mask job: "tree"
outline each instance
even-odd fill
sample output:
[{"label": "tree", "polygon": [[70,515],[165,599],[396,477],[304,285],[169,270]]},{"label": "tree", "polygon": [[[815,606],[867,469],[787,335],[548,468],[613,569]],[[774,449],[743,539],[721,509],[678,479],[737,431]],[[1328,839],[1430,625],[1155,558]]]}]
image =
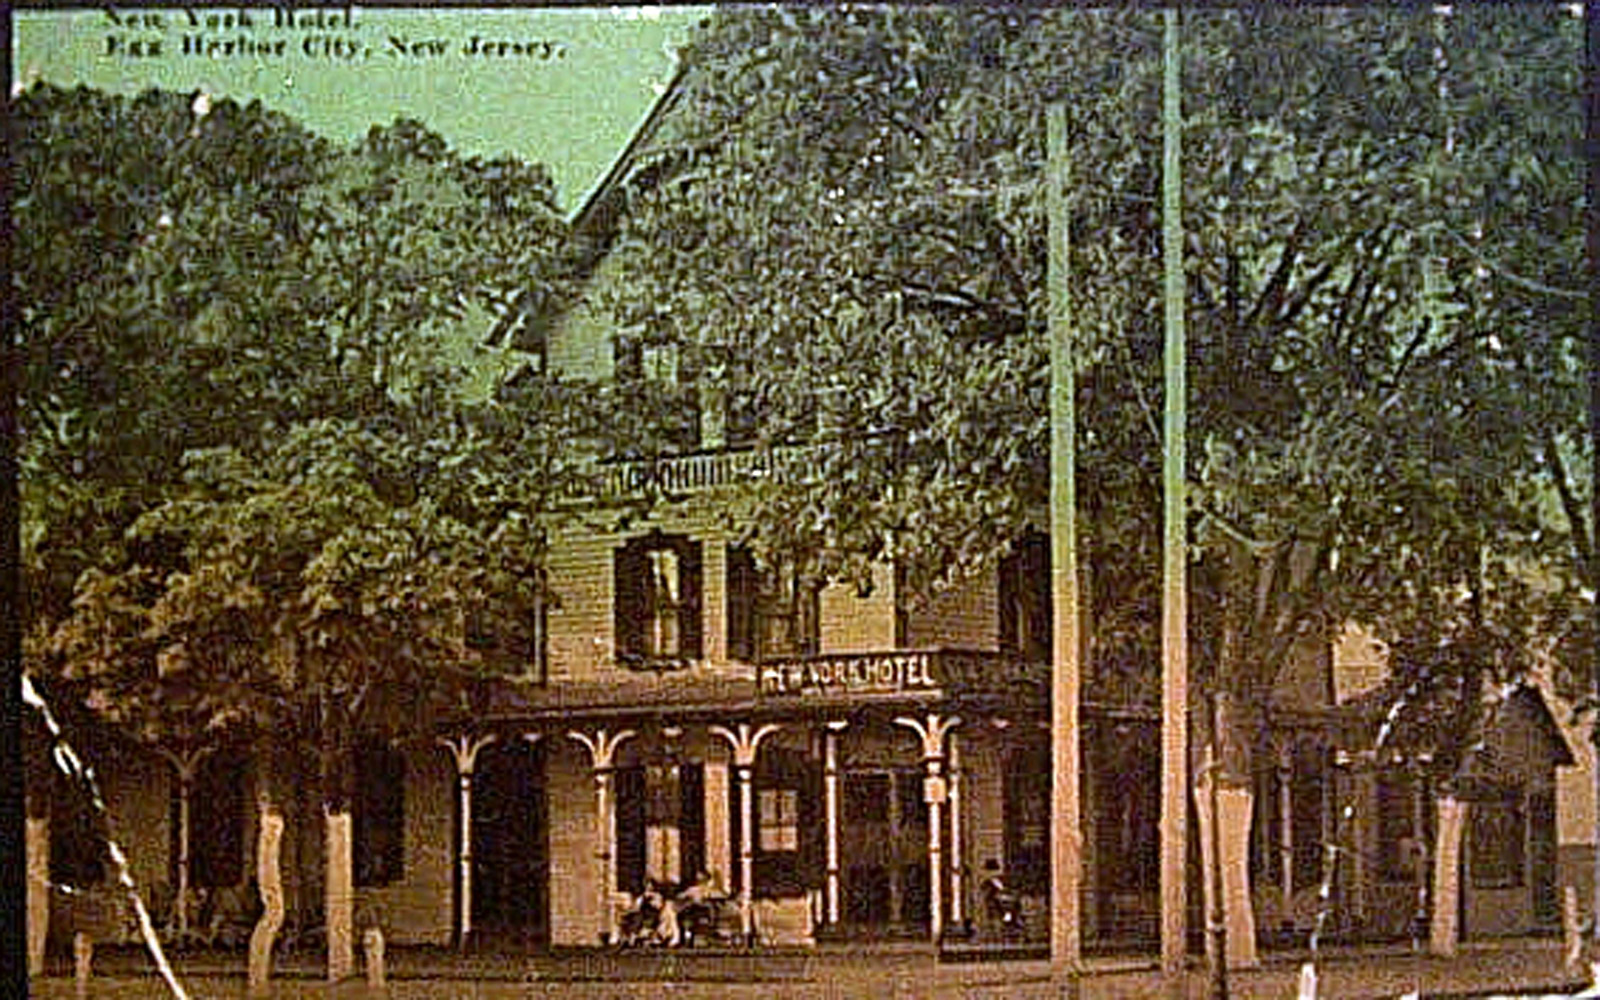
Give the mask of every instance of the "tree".
[{"label": "tree", "polygon": [[[603,394],[524,375],[528,357],[479,342],[512,295],[553,295],[561,288],[563,230],[545,172],[516,160],[463,159],[415,121],[375,129],[356,148],[338,149],[263,108],[153,92],[131,100],[43,88],[20,100],[24,152],[19,212],[31,267],[19,273],[27,352],[25,521],[32,578],[33,665],[115,724],[165,746],[231,729],[256,739],[264,766],[260,859],[275,873],[283,784],[274,764],[301,736],[317,745],[328,824],[330,974],[350,973],[349,847],[350,751],[358,735],[412,732],[462,705],[485,677],[524,673],[527,609],[542,589],[543,517],[584,473],[568,442],[595,435]],[[261,881],[266,912],[252,946],[252,981],[264,977],[283,902],[270,874]]]},{"label": "tree", "polygon": [[[826,441],[803,479],[755,484],[744,495],[751,543],[770,558],[803,562],[816,580],[868,581],[871,562],[892,559],[919,594],[992,564],[1042,507],[1045,487],[1043,112],[1049,100],[1069,101],[1079,344],[1084,515],[1092,568],[1095,668],[1150,679],[1156,657],[1159,352],[1159,26],[1147,13],[849,8],[726,12],[690,48],[681,124],[658,143],[618,242],[631,279],[613,295],[619,324],[637,338],[677,344],[693,368],[760,415],[758,442]],[[1303,11],[1191,17],[1185,29],[1190,408],[1194,639],[1204,694],[1222,695],[1226,780],[1247,796],[1256,733],[1285,666],[1354,619],[1397,641],[1419,622],[1499,613],[1508,634],[1550,624],[1518,608],[1550,555],[1538,514],[1539,455],[1527,415],[1573,427],[1575,309],[1550,308],[1550,290],[1581,288],[1575,247],[1577,31],[1562,10],[1525,18],[1475,8],[1450,16],[1424,11]],[[1228,901],[1235,918],[1236,958],[1252,954],[1247,897]],[[1449,599],[1462,590],[1506,599],[1467,606]],[[1401,674],[1463,657],[1395,662]]]}]

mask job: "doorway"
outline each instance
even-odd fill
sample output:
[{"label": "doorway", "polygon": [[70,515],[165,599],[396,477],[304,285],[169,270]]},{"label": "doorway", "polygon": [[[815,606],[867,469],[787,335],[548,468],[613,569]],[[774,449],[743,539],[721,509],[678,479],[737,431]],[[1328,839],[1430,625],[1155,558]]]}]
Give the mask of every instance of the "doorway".
[{"label": "doorway", "polygon": [[540,949],[548,945],[548,844],[543,752],[537,747],[521,740],[488,746],[480,756],[473,790],[472,917],[476,941]]},{"label": "doorway", "polygon": [[931,898],[928,868],[928,810],[923,798],[923,772],[915,769],[852,769],[843,774],[843,813],[840,832],[841,875],[844,921],[861,929],[879,932],[923,933],[929,924]]}]

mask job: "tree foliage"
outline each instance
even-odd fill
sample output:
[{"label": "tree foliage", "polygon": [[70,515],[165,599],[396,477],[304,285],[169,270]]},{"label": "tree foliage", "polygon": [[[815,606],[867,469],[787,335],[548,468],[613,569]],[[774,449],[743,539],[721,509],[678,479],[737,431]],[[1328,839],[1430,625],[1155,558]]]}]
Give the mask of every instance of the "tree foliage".
[{"label": "tree foliage", "polygon": [[357,145],[338,148],[260,106],[156,92],[129,99],[35,87],[18,99],[19,274],[27,355],[24,499],[34,664],[83,689],[101,712],[151,739],[198,738],[221,725],[310,734],[338,712],[338,727],[397,733],[459,700],[475,678],[525,672],[528,608],[541,589],[542,517],[585,473],[567,443],[600,427],[601,397],[587,388],[521,377],[530,359],[516,351],[482,347],[482,336],[514,295],[556,295],[562,285],[564,231],[544,169],[512,159],[463,158],[416,121],[375,128]]},{"label": "tree foliage", "polygon": [[[746,493],[753,544],[777,558],[805,558],[819,578],[866,580],[871,561],[892,557],[919,594],[989,565],[1043,510],[1047,487],[1044,110],[1054,100],[1069,105],[1073,306],[1080,384],[1080,487],[1092,568],[1097,662],[1146,669],[1156,659],[1160,457],[1160,22],[1150,12],[877,7],[728,10],[691,46],[682,125],[661,141],[618,244],[632,270],[612,304],[624,328],[687,351],[697,370],[746,398],[760,441],[833,439],[801,482],[755,485]],[[1448,15],[1426,10],[1222,12],[1186,17],[1183,29],[1194,633],[1207,672],[1260,706],[1294,648],[1360,618],[1391,639],[1433,615],[1459,613],[1461,591],[1533,598],[1528,577],[1551,577],[1542,427],[1572,447],[1581,419],[1574,350],[1581,313],[1579,29],[1566,12],[1464,9]]]}]

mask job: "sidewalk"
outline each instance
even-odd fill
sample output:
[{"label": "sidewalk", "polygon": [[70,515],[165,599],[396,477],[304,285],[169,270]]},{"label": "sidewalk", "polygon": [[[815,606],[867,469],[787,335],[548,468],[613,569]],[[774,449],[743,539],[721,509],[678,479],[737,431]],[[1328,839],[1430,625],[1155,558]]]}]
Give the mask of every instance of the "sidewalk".
[{"label": "sidewalk", "polygon": [[[392,947],[387,968],[395,996],[658,995],[668,987],[677,996],[725,996],[734,991],[756,997],[1054,997],[1048,961],[939,962],[928,945],[830,945],[811,950],[574,952],[529,956],[510,954],[462,955],[445,949]],[[1445,998],[1575,993],[1588,983],[1564,972],[1559,941],[1520,940],[1467,944],[1455,959],[1438,959],[1395,948],[1341,948],[1325,952],[1318,963],[1319,997],[1359,1000],[1400,997],[1409,993]],[[1085,1000],[1163,996],[1163,982],[1153,958],[1089,959],[1079,995]],[[1238,1000],[1295,998],[1304,953],[1269,953],[1259,968],[1230,973],[1230,996]],[[275,976],[286,995],[361,996],[359,984],[337,989],[325,987],[318,955],[290,955],[276,963]],[[110,949],[95,957],[96,995],[120,995],[116,984],[150,979],[154,969],[147,955],[132,950]],[[244,957],[236,955],[175,956],[174,964],[183,978],[243,983]],[[35,994],[66,997],[73,990],[69,965],[57,961]],[[1205,971],[1197,966],[1188,973],[1187,997],[1206,997]]]}]

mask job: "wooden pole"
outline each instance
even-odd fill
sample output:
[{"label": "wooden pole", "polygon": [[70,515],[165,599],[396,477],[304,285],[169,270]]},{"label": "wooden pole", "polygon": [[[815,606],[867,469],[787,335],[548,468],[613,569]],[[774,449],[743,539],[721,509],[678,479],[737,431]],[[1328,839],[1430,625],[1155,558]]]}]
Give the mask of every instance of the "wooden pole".
[{"label": "wooden pole", "polygon": [[1050,358],[1052,595],[1053,607],[1051,858],[1051,970],[1059,993],[1076,997],[1081,954],[1079,890],[1082,846],[1079,800],[1079,723],[1080,651],[1075,466],[1075,391],[1070,278],[1070,226],[1066,196],[1070,175],[1065,104],[1056,102],[1048,107],[1047,137],[1050,174],[1047,189],[1049,220],[1048,278]]},{"label": "wooden pole", "polygon": [[191,803],[194,775],[191,767],[182,767],[178,774],[179,784],[178,855],[177,892],[174,904],[177,932],[180,940],[187,941],[190,931],[189,896],[191,889],[192,858],[191,853],[192,824]]},{"label": "wooden pole", "polygon": [[[0,295],[0,608],[6,609],[0,616],[0,842],[17,846],[0,854],[0,967],[0,995],[27,996],[28,985],[27,860],[20,847],[26,840],[24,769],[22,744],[21,655],[22,588],[20,544],[19,445],[19,397],[22,364],[17,342],[17,297],[9,288]],[[0,274],[12,274],[12,249],[11,114],[0,115]],[[0,14],[0,100],[12,100],[12,15],[9,3]]]},{"label": "wooden pole", "polygon": [[1227,921],[1225,871],[1223,856],[1224,843],[1220,788],[1224,773],[1223,746],[1222,735],[1224,731],[1224,698],[1220,690],[1212,693],[1212,740],[1207,752],[1209,772],[1206,789],[1210,813],[1210,846],[1211,862],[1206,894],[1208,902],[1208,957],[1210,961],[1208,991],[1211,1000],[1225,1000],[1229,997]]},{"label": "wooden pole", "polygon": [[1186,483],[1186,392],[1185,283],[1183,252],[1179,46],[1179,12],[1171,7],[1164,10],[1163,184],[1163,237],[1165,328],[1164,362],[1165,376],[1163,442],[1163,612],[1161,872],[1160,886],[1162,968],[1168,991],[1181,991],[1186,951],[1187,752],[1188,730]]},{"label": "wooden pole", "polygon": [[[1589,426],[1591,441],[1592,467],[1591,510],[1589,519],[1591,564],[1587,574],[1589,587],[1600,586],[1600,0],[1587,0],[1584,8],[1586,89],[1585,95],[1587,176],[1586,253],[1590,292],[1588,352]],[[1600,944],[1600,753],[1598,751],[1595,772],[1597,810],[1596,815],[1594,880],[1595,900],[1593,912],[1596,942]],[[1596,643],[1593,668],[1596,693],[1600,695],[1600,643]],[[1596,634],[1600,636],[1600,601],[1592,611]],[[1600,729],[1597,724],[1595,746],[1600,752]]]}]

